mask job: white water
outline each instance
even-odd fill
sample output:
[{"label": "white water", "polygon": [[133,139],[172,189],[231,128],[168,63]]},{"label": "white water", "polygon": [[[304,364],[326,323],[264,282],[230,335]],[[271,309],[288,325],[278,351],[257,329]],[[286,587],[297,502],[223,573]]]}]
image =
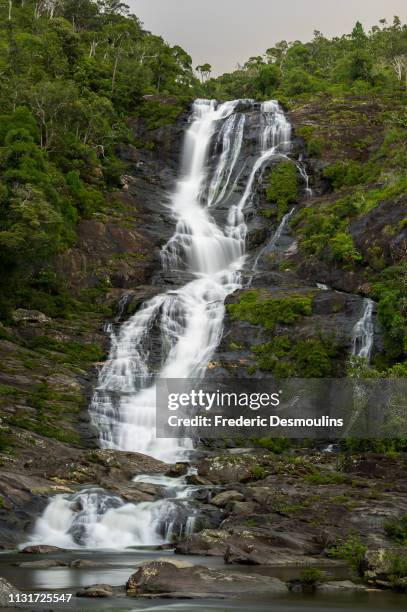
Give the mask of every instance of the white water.
[{"label": "white water", "polygon": [[373,318],[374,302],[370,299],[365,298],[364,303],[363,312],[362,316],[356,324],[353,331],[352,348],[352,355],[366,359],[369,364],[370,362],[374,341],[374,322]]},{"label": "white water", "polygon": [[275,250],[282,235],[287,225],[295,210],[293,207],[286,215],[284,215],[275,233],[272,237],[268,244],[262,249],[256,258],[253,267],[253,272],[256,272],[258,269],[259,262],[265,254],[271,254]]},{"label": "white water", "polygon": [[[247,229],[243,212],[252,201],[259,172],[272,156],[289,149],[291,128],[276,101],[264,103],[260,110],[259,156],[255,161],[240,202],[231,207],[225,226],[215,223],[209,210],[230,194],[230,187],[244,140],[245,116],[235,112],[240,100],[219,105],[214,101],[201,100],[195,103],[191,125],[186,134],[182,176],[171,201],[171,211],[177,222],[174,235],[162,250],[163,270],[183,270],[193,275],[193,279],[180,288],[157,296],[145,303],[140,311],[124,324],[113,339],[110,356],[101,373],[91,409],[92,418],[101,433],[101,446],[140,452],[168,461],[178,460],[191,446],[190,440],[158,440],[155,436],[155,387],[151,370],[151,356],[160,359],[155,376],[163,378],[190,378],[203,376],[210,360],[221,339],[225,298],[241,286],[241,270],[245,260],[245,244]],[[210,148],[216,136],[221,150],[212,174],[208,164]],[[160,330],[157,347],[151,347],[151,332],[153,328]]]},{"label": "white water", "polygon": [[[244,210],[252,204],[259,176],[264,166],[273,156],[283,154],[290,149],[291,128],[276,101],[263,103],[259,112],[259,148],[242,197],[230,210],[224,225],[216,223],[210,213],[211,209],[228,199],[242,172],[237,167],[244,140],[245,117],[235,111],[240,101],[229,102],[219,105],[214,101],[201,100],[195,103],[191,125],[186,134],[182,176],[171,200],[171,212],[177,222],[174,235],[162,250],[163,271],[186,271],[192,279],[181,287],[161,294],[145,302],[141,309],[116,332],[111,328],[112,343],[109,358],[101,371],[90,410],[93,423],[99,428],[101,447],[144,453],[166,461],[177,461],[193,446],[189,440],[157,439],[155,435],[155,378],[190,378],[203,376],[210,360],[221,339],[226,297],[242,286],[241,273],[245,260],[246,226]],[[135,481],[163,485],[168,497],[156,502],[129,504],[100,490],[86,489],[75,495],[60,495],[53,498],[36,525],[32,542],[52,544],[70,548],[81,546],[92,548],[124,548],[130,546],[154,545],[171,541],[174,536],[192,533],[196,518],[194,514],[179,516],[180,509],[194,489],[181,482],[168,483],[168,479],[143,476]],[[214,169],[210,171],[209,156],[216,133],[221,151]]]},{"label": "white water", "polygon": [[182,509],[182,501],[179,506],[170,498],[165,498],[155,502],[144,502],[136,504],[124,502],[121,498],[107,493],[101,489],[91,488],[72,495],[57,495],[52,499],[41,517],[37,520],[34,532],[28,544],[46,544],[69,549],[85,548],[94,549],[123,549],[133,546],[157,546],[171,541],[175,532],[181,536],[187,536],[190,525],[181,520],[178,527],[177,520]]}]

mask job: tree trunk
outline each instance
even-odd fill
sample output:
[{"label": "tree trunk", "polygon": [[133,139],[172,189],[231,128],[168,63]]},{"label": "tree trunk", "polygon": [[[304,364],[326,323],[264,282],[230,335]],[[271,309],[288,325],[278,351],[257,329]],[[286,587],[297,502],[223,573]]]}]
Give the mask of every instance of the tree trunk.
[{"label": "tree trunk", "polygon": [[117,52],[114,64],[113,72],[112,77],[112,92],[114,91],[116,79],[117,72],[120,54],[120,47]]},{"label": "tree trunk", "polygon": [[12,18],[13,1],[11,0],[9,0],[8,4],[9,4],[8,20],[11,20]]}]

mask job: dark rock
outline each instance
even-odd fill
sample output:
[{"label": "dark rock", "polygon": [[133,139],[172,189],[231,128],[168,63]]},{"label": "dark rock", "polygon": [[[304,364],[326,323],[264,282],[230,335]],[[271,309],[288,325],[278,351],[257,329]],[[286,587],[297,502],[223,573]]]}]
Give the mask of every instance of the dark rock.
[{"label": "dark rock", "polygon": [[66,552],[66,550],[62,548],[56,546],[44,545],[31,545],[33,546],[28,546],[20,550],[20,553],[31,554],[46,554]]},{"label": "dark rock", "polygon": [[280,595],[288,592],[287,586],[280,580],[266,576],[254,575],[219,571],[200,566],[178,568],[174,564],[166,562],[149,562],[141,567],[137,572],[130,577],[126,585],[127,595],[132,596],[178,594],[192,598],[197,597],[219,595],[226,595],[230,597],[236,597],[242,594],[256,594]]},{"label": "dark rock", "polygon": [[108,598],[113,596],[113,589],[110,585],[102,584],[97,584],[95,585],[88,586],[79,590],[76,594],[77,597],[84,598]]},{"label": "dark rock", "polygon": [[74,560],[69,563],[69,567],[77,569],[99,567],[103,565],[104,568],[106,565],[105,563],[97,562],[89,560],[83,559],[76,559],[78,560]]},{"label": "dark rock", "polygon": [[165,476],[172,478],[177,478],[186,475],[188,471],[188,468],[189,464],[180,462],[171,466],[171,468],[165,472]]},{"label": "dark rock", "polygon": [[52,567],[62,567],[68,565],[64,562],[50,559],[51,560],[40,560],[36,561],[19,563],[18,567],[29,569],[27,568],[34,569],[48,569]]},{"label": "dark rock", "polygon": [[342,581],[335,581],[323,582],[316,585],[316,591],[319,593],[335,593],[360,592],[364,592],[368,589],[364,585],[356,584],[349,580],[344,580]]},{"label": "dark rock", "polygon": [[192,485],[206,487],[213,485],[210,481],[196,474],[192,474],[187,476],[186,475],[186,480],[187,484]]},{"label": "dark rock", "polygon": [[231,502],[239,502],[243,501],[244,497],[240,492],[231,490],[232,491],[225,491],[220,493],[216,495],[211,500],[212,504],[220,507],[224,507]]}]

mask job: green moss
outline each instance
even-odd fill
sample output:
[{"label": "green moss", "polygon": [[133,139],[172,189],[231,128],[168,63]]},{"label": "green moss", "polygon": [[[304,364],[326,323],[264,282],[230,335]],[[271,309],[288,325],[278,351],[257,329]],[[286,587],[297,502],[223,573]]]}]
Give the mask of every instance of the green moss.
[{"label": "green moss", "polygon": [[289,204],[296,202],[298,198],[298,183],[297,170],[294,164],[288,161],[281,161],[273,168],[269,176],[266,192],[268,201],[276,205],[276,210],[270,210],[270,213],[267,209],[262,211],[263,215],[268,217],[274,214],[279,222],[287,212]]},{"label": "green moss", "polygon": [[50,351],[60,353],[64,356],[64,360],[74,364],[92,363],[95,362],[102,361],[105,355],[104,351],[100,346],[93,344],[81,344],[78,342],[72,341],[64,342],[45,336],[41,336],[29,342],[29,347],[40,352],[46,352]]},{"label": "green moss", "polygon": [[255,291],[247,291],[241,298],[238,304],[227,305],[228,310],[232,319],[246,321],[255,325],[261,325],[265,328],[271,330],[275,328],[278,323],[290,324],[295,322],[302,316],[310,316],[312,313],[312,297],[294,296],[286,298],[267,299],[261,296],[259,292]]},{"label": "green moss", "polygon": [[56,424],[49,418],[44,416],[42,419],[33,420],[28,414],[20,413],[9,418],[9,423],[14,426],[34,432],[42,436],[58,440],[62,442],[76,444],[80,442],[80,435],[71,429],[60,427],[61,423]]},{"label": "green moss", "polygon": [[319,472],[315,472],[307,475],[305,478],[309,483],[320,485],[334,485],[341,484],[346,480],[343,474],[336,472],[325,472],[323,473]]}]

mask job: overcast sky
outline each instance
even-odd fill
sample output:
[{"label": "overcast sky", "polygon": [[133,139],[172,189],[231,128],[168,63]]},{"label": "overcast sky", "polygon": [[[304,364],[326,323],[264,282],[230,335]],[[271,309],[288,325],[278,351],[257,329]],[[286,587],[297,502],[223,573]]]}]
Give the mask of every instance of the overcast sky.
[{"label": "overcast sky", "polygon": [[261,54],[279,40],[310,40],[315,29],[320,30],[328,37],[350,32],[356,20],[360,20],[367,28],[376,23],[380,18],[386,18],[391,22],[394,15],[398,15],[404,22],[407,18],[407,0],[126,0],[132,10],[143,22],[146,29],[161,35],[172,45],[179,44],[193,56],[194,66],[207,62],[212,64],[215,75],[234,69],[237,63],[243,63],[251,56]]}]

